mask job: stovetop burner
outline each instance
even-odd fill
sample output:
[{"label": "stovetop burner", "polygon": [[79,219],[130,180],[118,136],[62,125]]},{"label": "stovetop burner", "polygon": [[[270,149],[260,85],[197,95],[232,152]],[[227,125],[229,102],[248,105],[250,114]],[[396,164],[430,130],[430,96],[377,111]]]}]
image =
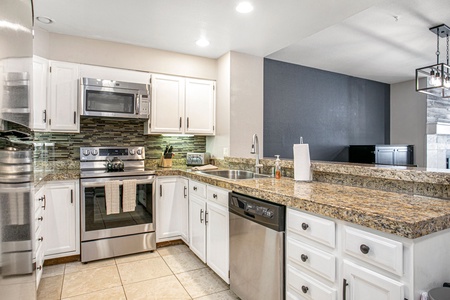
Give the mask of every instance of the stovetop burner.
[{"label": "stovetop burner", "polygon": [[118,177],[146,175],[152,175],[156,172],[152,170],[145,170],[145,151],[144,147],[80,147],[80,162],[81,178],[104,177]]}]

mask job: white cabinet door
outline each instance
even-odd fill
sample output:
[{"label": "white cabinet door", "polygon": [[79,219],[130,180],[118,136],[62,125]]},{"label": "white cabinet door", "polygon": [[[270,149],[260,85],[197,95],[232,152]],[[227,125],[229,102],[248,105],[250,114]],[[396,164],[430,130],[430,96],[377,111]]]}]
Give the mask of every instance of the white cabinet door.
[{"label": "white cabinet door", "polygon": [[191,250],[204,262],[206,262],[206,229],[205,222],[206,204],[206,200],[195,196],[190,195],[189,200],[189,213],[190,241],[189,245]]},{"label": "white cabinet door", "polygon": [[38,131],[45,131],[47,128],[47,90],[49,63],[46,59],[37,56],[33,56],[33,67],[32,88],[31,113],[32,118],[31,129]]},{"label": "white cabinet door", "polygon": [[229,283],[228,273],[229,269],[229,213],[227,207],[222,206],[212,202],[207,202],[207,215],[204,217],[207,225],[207,265],[214,271],[227,283]]},{"label": "white cabinet door", "polygon": [[179,177],[163,177],[157,179],[157,187],[158,189],[156,203],[156,208],[157,212],[156,219],[156,241],[159,242],[177,239],[181,237],[183,240],[188,241],[188,211],[187,180]]},{"label": "white cabinet door", "polygon": [[78,181],[58,181],[46,184],[46,208],[44,225],[45,249],[44,253],[46,257],[51,256],[51,258],[70,255],[79,254],[80,235],[79,226],[79,211],[78,188]]},{"label": "white cabinet door", "polygon": [[184,90],[184,79],[180,77],[161,75],[151,75],[151,117],[147,129],[149,133],[183,133],[183,123],[184,99],[185,95]]},{"label": "white cabinet door", "polygon": [[215,124],[215,81],[192,79],[187,78],[186,81],[185,110],[186,123],[185,124],[185,133],[193,134],[212,135],[214,134]]},{"label": "white cabinet door", "polygon": [[76,64],[63,62],[51,61],[50,64],[51,68],[50,79],[50,87],[49,104],[50,108],[49,117],[49,125],[50,131],[61,132],[79,132],[78,98],[79,74],[78,65]]},{"label": "white cabinet door", "polygon": [[365,268],[344,259],[343,277],[347,284],[346,287],[344,282],[343,287],[347,296],[345,300],[357,300],[361,299],[370,300],[393,300],[404,299],[404,284]]},{"label": "white cabinet door", "polygon": [[119,81],[137,83],[145,84],[149,84],[150,80],[150,74],[146,72],[106,67],[80,64],[80,78],[84,77]]}]

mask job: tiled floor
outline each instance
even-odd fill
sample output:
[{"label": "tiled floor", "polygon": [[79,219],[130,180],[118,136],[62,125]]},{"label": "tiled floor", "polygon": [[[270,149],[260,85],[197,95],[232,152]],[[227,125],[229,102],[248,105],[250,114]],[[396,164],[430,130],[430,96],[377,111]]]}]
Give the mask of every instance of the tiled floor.
[{"label": "tiled floor", "polygon": [[111,299],[115,300],[124,299],[190,299],[213,300],[240,299],[229,290],[229,286],[202,262],[184,245],[177,245],[157,249],[152,253],[145,253],[98,261],[85,264],[78,262],[45,267],[38,292],[38,300],[64,299],[79,300],[96,299],[94,300]]}]

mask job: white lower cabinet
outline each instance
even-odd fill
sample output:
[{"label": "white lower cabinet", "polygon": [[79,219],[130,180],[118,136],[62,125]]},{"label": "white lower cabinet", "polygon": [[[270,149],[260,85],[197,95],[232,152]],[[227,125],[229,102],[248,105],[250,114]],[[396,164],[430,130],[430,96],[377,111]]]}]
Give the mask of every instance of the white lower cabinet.
[{"label": "white lower cabinet", "polygon": [[229,224],[228,201],[228,195],[229,191],[195,181],[190,180],[189,185],[189,223],[190,249],[228,284],[229,282]]},{"label": "white lower cabinet", "polygon": [[78,180],[68,180],[66,181],[55,181],[45,184],[45,190],[46,202],[44,228],[45,245],[44,250],[45,258],[54,258],[80,254],[80,213],[79,190],[79,185]]},{"label": "white lower cabinet", "polygon": [[[420,295],[448,280],[449,269],[448,256],[448,248],[450,237],[450,229],[431,234],[415,239],[409,239],[360,226],[343,221],[315,215],[294,209],[288,208],[286,224],[286,299],[315,299],[364,300],[413,300],[420,299]],[[316,234],[327,227],[329,231],[322,235]]]},{"label": "white lower cabinet", "polygon": [[38,287],[43,273],[44,257],[44,245],[43,226],[45,210],[46,199],[45,194],[45,189],[43,185],[39,190],[35,192],[34,199],[34,231],[33,246],[34,253],[33,257],[35,261],[36,265],[36,290]]},{"label": "white lower cabinet", "polygon": [[382,300],[393,300],[404,299],[404,284],[400,282],[363,267],[344,259],[343,266],[344,283],[342,288],[345,289],[343,299],[349,299]]},{"label": "white lower cabinet", "polygon": [[156,215],[156,242],[161,242],[179,239],[181,239],[187,243],[189,243],[188,234],[188,180],[180,177],[158,177],[157,180]]}]

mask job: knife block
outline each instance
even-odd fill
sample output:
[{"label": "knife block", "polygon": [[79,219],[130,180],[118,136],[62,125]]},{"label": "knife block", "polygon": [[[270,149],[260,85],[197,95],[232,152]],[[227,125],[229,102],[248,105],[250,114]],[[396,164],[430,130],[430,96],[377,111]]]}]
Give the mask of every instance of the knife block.
[{"label": "knife block", "polygon": [[171,158],[169,159],[164,158],[164,155],[161,155],[161,158],[159,164],[160,167],[167,168],[172,167],[172,160]]}]

